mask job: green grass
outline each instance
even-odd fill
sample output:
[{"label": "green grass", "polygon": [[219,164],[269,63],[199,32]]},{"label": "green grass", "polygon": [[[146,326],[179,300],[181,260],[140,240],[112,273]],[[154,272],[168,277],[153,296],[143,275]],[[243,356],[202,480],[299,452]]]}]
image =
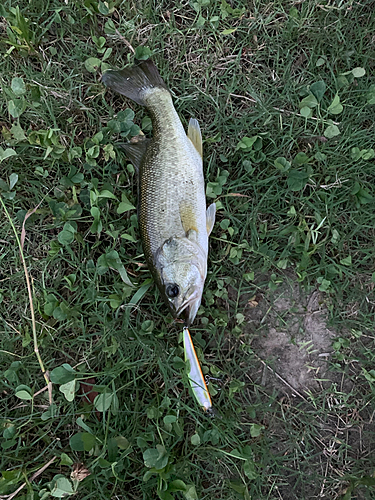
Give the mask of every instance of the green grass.
[{"label": "green grass", "polygon": [[[9,495],[26,482],[16,499],[50,498],[74,495],[80,499],[250,499],[373,498],[375,481],[374,370],[374,178],[375,58],[373,1],[229,2],[209,0],[190,2],[19,1],[5,0],[0,7],[0,61],[1,171],[0,194],[20,237],[26,212],[37,209],[27,218],[24,254],[31,281],[39,353],[53,383],[51,407],[45,382],[35,353],[28,291],[15,234],[3,208],[0,223],[0,393],[0,471],[0,495]],[[216,200],[219,210],[211,241],[209,269],[202,306],[192,332],[204,370],[209,376],[217,419],[204,415],[190,394],[183,359],[181,328],[168,314],[145,266],[136,221],[136,177],[122,152],[111,146],[140,132],[151,134],[147,111],[104,89],[99,76],[106,67],[121,67],[134,59],[130,46],[143,58],[151,54],[173,95],[175,106],[185,126],[192,115],[200,121],[203,136],[208,201]],[[329,362],[330,381],[320,391],[296,397],[262,384],[263,365],[252,345],[261,332],[275,326],[268,319],[249,328],[248,300],[273,299],[282,285],[297,282],[306,295],[319,288],[330,327],[337,332]],[[83,463],[91,475],[77,478],[76,463]]]}]

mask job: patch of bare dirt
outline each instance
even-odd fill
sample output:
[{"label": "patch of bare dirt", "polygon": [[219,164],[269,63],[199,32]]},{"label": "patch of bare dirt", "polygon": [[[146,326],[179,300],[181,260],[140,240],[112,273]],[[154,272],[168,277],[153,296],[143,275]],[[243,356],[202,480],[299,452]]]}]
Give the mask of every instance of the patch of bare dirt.
[{"label": "patch of bare dirt", "polygon": [[245,311],[248,332],[253,334],[252,348],[263,363],[264,367],[261,380],[261,385],[276,387],[289,394],[293,391],[297,394],[302,394],[306,391],[316,391],[332,383],[332,374],[328,369],[328,363],[332,350],[332,339],[338,336],[337,331],[327,327],[327,311],[322,293],[316,290],[309,294],[300,289],[299,285],[294,282],[280,285],[277,290],[266,295],[257,297],[255,301],[250,302]]}]

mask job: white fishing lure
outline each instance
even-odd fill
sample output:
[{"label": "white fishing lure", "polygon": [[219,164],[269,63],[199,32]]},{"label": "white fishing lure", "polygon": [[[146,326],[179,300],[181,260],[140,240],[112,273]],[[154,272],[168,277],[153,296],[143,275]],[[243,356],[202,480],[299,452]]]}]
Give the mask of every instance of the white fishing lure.
[{"label": "white fishing lure", "polygon": [[190,383],[193,393],[199,404],[203,407],[204,411],[208,411],[212,409],[212,404],[210,395],[208,391],[198,359],[195,350],[188,328],[184,326],[183,331],[183,339],[185,355],[185,362],[188,361],[190,366],[188,374]]}]

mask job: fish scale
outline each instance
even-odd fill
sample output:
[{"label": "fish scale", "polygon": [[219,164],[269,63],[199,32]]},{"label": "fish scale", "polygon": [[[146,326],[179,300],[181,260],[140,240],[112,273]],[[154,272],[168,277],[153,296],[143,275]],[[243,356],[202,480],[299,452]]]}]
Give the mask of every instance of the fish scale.
[{"label": "fish scale", "polygon": [[[208,240],[206,236],[206,218],[204,185],[202,173],[196,169],[191,170],[187,156],[183,148],[188,149],[187,145],[182,143],[178,155],[168,155],[167,151],[163,149],[163,142],[161,142],[160,154],[156,156],[154,161],[147,163],[147,157],[145,161],[146,167],[141,166],[140,175],[139,223],[143,240],[148,244],[147,253],[154,255],[159,247],[171,236],[183,237],[186,233],[180,217],[185,215],[186,219],[190,219],[189,229],[195,229],[199,235],[203,235],[203,238],[199,238],[199,243],[207,253]],[[192,145],[189,154],[198,156]],[[160,163],[167,166],[163,169],[159,168]],[[160,196],[164,192],[169,196]]]}]

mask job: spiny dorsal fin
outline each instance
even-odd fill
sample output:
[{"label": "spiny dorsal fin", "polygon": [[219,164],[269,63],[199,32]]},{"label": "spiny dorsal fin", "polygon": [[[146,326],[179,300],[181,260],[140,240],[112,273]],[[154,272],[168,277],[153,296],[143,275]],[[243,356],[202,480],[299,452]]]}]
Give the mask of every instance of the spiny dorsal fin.
[{"label": "spiny dorsal fin", "polygon": [[214,203],[212,203],[208,208],[206,212],[206,219],[207,235],[209,236],[212,231],[215,222],[216,208],[216,204]]},{"label": "spiny dorsal fin", "polygon": [[195,119],[191,118],[189,122],[187,135],[200,155],[202,158],[203,156],[202,137],[198,121]]},{"label": "spiny dorsal fin", "polygon": [[150,139],[145,138],[137,142],[131,142],[123,144],[119,144],[125,151],[128,158],[131,162],[135,168],[137,172],[138,172],[143,158],[146,152],[148,146],[150,142]]}]

